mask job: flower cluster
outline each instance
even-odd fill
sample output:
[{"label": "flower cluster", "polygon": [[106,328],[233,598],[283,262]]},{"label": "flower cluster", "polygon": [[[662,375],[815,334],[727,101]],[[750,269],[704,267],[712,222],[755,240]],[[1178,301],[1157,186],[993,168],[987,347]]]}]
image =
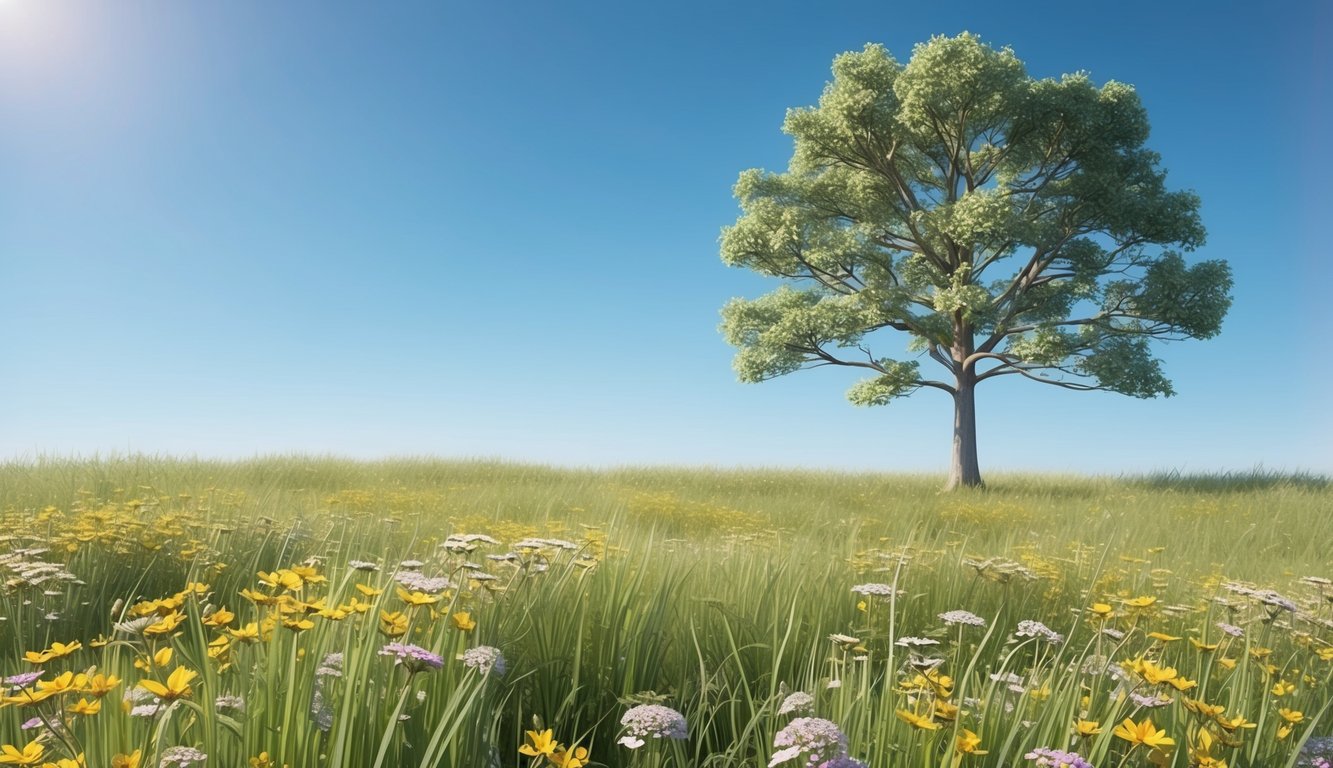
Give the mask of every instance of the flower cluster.
[{"label": "flower cluster", "polygon": [[1034,761],[1036,768],[1095,768],[1077,753],[1042,747],[1035,749],[1024,756],[1028,761]]},{"label": "flower cluster", "polygon": [[379,652],[379,656],[392,656],[396,658],[396,662],[412,672],[416,672],[433,669],[439,669],[443,667],[444,662],[442,657],[428,650],[415,645],[397,642],[392,642],[382,647]]},{"label": "flower cluster", "polygon": [[775,751],[769,763],[769,768],[799,757],[804,756],[804,765],[813,768],[824,762],[847,755],[847,738],[838,725],[826,719],[810,717],[801,717],[793,720],[775,735],[774,742]]},{"label": "flower cluster", "polygon": [[688,738],[688,727],[684,716],[675,709],[657,704],[637,705],[625,712],[621,719],[621,725],[626,729],[626,735],[619,739],[619,743],[631,749],[636,749],[644,745],[644,737],[659,739],[663,738],[680,740]]},{"label": "flower cluster", "polygon": [[477,670],[483,674],[493,674],[498,677],[505,674],[507,667],[506,661],[502,653],[499,649],[489,646],[477,646],[463,652],[459,657],[465,667]]}]

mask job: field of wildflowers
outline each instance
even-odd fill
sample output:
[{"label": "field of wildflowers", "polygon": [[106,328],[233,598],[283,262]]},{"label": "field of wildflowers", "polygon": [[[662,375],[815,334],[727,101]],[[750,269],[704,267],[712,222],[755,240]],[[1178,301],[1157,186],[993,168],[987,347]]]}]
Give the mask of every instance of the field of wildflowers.
[{"label": "field of wildflowers", "polygon": [[497,464],[277,458],[235,463],[139,459],[0,465],[0,765],[145,767],[622,766],[918,767],[1326,766],[1333,697],[1333,487],[1319,478],[1254,476],[1111,479],[998,476],[987,491],[940,495],[938,478],[764,471],[623,470],[592,472]]}]

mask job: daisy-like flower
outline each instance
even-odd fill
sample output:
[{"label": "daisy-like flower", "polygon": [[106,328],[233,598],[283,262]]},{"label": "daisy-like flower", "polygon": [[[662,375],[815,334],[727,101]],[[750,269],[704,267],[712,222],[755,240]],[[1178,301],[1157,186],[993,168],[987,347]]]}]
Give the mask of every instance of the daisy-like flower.
[{"label": "daisy-like flower", "polygon": [[379,656],[391,656],[396,658],[396,664],[402,665],[411,672],[416,672],[443,668],[444,661],[442,657],[422,647],[412,644],[395,642],[384,645],[379,652]]},{"label": "daisy-like flower", "polygon": [[986,623],[984,619],[968,611],[959,609],[939,614],[938,618],[948,625],[966,625],[984,627]]},{"label": "daisy-like flower", "polygon": [[1114,729],[1113,734],[1117,737],[1130,742],[1134,746],[1143,745],[1153,748],[1169,747],[1175,744],[1174,740],[1168,737],[1165,730],[1158,730],[1150,719],[1146,719],[1138,724],[1127,718],[1122,723]]},{"label": "daisy-like flower", "polygon": [[626,734],[617,742],[631,749],[637,749],[645,743],[644,738],[682,740],[688,738],[688,725],[683,715],[675,709],[657,704],[637,705],[630,709],[622,716],[621,724],[626,730]]},{"label": "daisy-like flower", "polygon": [[793,759],[801,755],[806,755],[806,765],[815,765],[847,754],[847,737],[835,723],[821,718],[801,717],[793,720],[775,735],[774,746],[777,750],[770,760],[769,768]]}]

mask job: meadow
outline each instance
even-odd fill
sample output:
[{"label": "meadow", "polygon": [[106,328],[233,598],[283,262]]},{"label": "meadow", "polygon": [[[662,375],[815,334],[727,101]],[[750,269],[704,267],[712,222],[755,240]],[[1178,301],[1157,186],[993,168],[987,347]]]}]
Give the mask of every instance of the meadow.
[{"label": "meadow", "polygon": [[1324,477],[1256,474],[1114,478],[996,475],[985,490],[940,493],[940,477],[753,470],[654,469],[574,470],[484,462],[409,460],[363,463],[322,458],[282,457],[236,462],[138,458],[0,464],[0,764],[46,766],[354,767],[742,766],[920,768],[1318,765],[1333,722],[1333,485]]}]

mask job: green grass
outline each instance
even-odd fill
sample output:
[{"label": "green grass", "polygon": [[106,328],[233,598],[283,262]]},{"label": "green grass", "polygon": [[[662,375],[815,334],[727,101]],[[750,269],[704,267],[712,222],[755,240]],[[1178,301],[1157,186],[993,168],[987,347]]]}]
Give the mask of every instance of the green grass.
[{"label": "green grass", "polygon": [[[937,476],[652,468],[575,470],[497,463],[407,459],[368,463],[302,456],[221,462],[144,458],[0,464],[0,555],[22,547],[51,547],[38,558],[67,567],[83,584],[26,586],[0,564],[9,585],[0,596],[0,671],[7,675],[33,668],[22,654],[79,639],[82,651],[47,663],[48,675],[97,667],[124,679],[96,716],[69,715],[75,696],[0,709],[0,744],[26,745],[17,725],[41,711],[70,723],[70,740],[96,766],[139,748],[147,766],[168,746],[195,746],[210,754],[208,765],[243,765],[264,751],[279,765],[517,765],[525,732],[539,722],[565,744],[580,743],[599,764],[767,765],[778,732],[792,719],[776,711],[788,691],[814,695],[816,715],[836,722],[848,736],[851,754],[872,766],[1011,766],[1035,746],[1068,748],[1074,715],[1100,722],[1103,732],[1072,744],[1097,765],[1144,765],[1149,752],[1111,733],[1120,720],[1150,717],[1180,745],[1168,759],[1185,767],[1203,729],[1217,736],[1212,752],[1232,766],[1291,764],[1303,739],[1328,733],[1330,662],[1317,655],[1333,641],[1333,606],[1322,587],[1299,579],[1331,576],[1333,488],[1326,477],[1267,473],[1115,477],[992,475],[985,490],[943,494]],[[306,584],[293,598],[331,608],[359,597],[374,607],[341,619],[312,614],[307,631],[276,627],[268,640],[234,646],[210,661],[208,643],[224,633],[202,621],[220,606],[237,613],[232,629],[274,612],[237,595],[261,587],[256,576],[311,559],[327,583]],[[127,688],[171,671],[134,669],[133,662],[165,646],[198,677],[189,698],[152,718],[128,717],[118,705]],[[436,613],[467,611],[477,628],[462,632],[451,618],[405,607],[389,577],[406,558],[426,561],[420,570],[465,582],[462,562],[472,559],[500,578],[445,592]],[[632,751],[616,744],[627,707],[659,700],[685,714],[691,738]],[[150,639],[111,631],[136,601],[171,597],[190,581],[207,583],[209,594],[180,601],[184,620],[174,633]],[[403,611],[410,641],[444,656],[444,668],[410,675],[381,656],[380,611]],[[948,687],[923,685],[898,639],[907,635],[934,638]],[[1118,684],[1106,664],[1144,657],[1196,684],[1185,693],[1128,675]],[[505,676],[482,677],[454,658],[477,644],[499,647],[509,662]],[[515,567],[483,559],[531,536],[570,540],[578,550],[533,549]],[[1233,732],[1186,709],[1187,694],[1256,723]],[[1274,590],[1301,603],[1296,615],[1228,591],[1227,582]],[[438,549],[450,533],[487,533],[504,543],[461,555]],[[1012,634],[1021,619],[1040,620],[1067,639],[1053,646]],[[945,627],[937,614],[963,608],[987,620],[984,628]],[[1173,704],[1141,710],[1117,691],[1171,693]],[[893,597],[860,598],[850,588],[864,582],[896,585]],[[963,729],[979,734],[986,755],[953,753]],[[1278,708],[1305,713],[1289,735],[1277,741]],[[343,676],[316,676],[321,659],[342,652]],[[220,692],[245,697],[244,713],[217,709]],[[1112,604],[1118,614],[1102,624],[1086,610],[1094,601]],[[322,731],[310,717],[317,688],[330,722]],[[990,677],[1002,672],[1021,674],[1023,694]],[[939,729],[917,729],[896,714],[920,714]],[[379,574],[349,570],[351,559],[379,562]],[[1243,626],[1243,638],[1223,637],[1218,621]],[[385,589],[370,599],[353,589],[356,582]],[[1141,595],[1157,601],[1141,611],[1123,603]],[[834,632],[859,639],[855,648],[828,640]],[[45,760],[61,754],[64,741],[49,740]],[[1295,688],[1279,697],[1270,690],[1280,681]]]}]

